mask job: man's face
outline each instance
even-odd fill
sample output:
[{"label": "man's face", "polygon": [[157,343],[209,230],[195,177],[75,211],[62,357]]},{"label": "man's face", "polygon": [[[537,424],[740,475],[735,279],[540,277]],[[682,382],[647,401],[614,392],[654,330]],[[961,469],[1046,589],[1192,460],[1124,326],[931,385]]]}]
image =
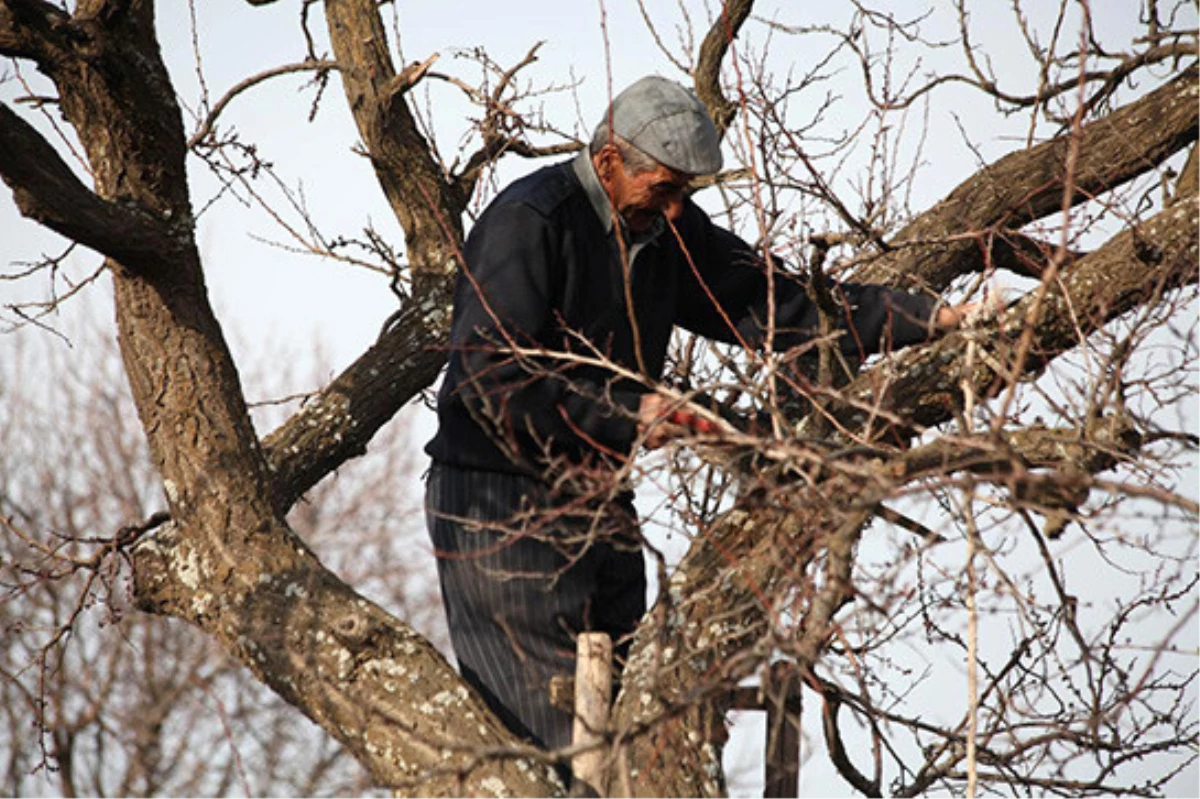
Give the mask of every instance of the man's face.
[{"label": "man's face", "polygon": [[627,169],[618,149],[610,144],[597,153],[595,163],[601,183],[612,201],[613,205],[631,232],[644,233],[652,227],[656,218],[661,215],[674,223],[682,212],[684,193],[692,177],[661,165],[652,170],[634,175]]}]

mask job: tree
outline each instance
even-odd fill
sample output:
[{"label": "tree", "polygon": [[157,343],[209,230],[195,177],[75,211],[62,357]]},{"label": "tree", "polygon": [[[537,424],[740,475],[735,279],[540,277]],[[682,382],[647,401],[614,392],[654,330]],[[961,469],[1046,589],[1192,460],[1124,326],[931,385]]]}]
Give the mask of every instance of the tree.
[{"label": "tree", "polygon": [[[1027,91],[994,72],[964,2],[954,4],[963,66],[928,76],[910,60],[940,51],[921,25],[859,5],[841,24],[802,26],[752,17],[749,0],[728,0],[697,47],[685,26],[682,46],[662,48],[692,78],[745,168],[716,180],[731,221],[805,270],[818,303],[828,274],[966,294],[998,270],[1023,277],[1021,296],[976,324],[934,343],[863,364],[842,363],[824,339],[807,352],[752,357],[681,342],[672,388],[682,399],[702,389],[760,425],[668,454],[668,492],[692,543],[639,630],[612,717],[610,791],[707,796],[721,792],[720,731],[730,687],[779,658],[820,704],[831,762],[857,790],[870,794],[991,785],[1061,792],[1153,792],[1195,760],[1194,667],[1173,658],[1195,612],[1195,502],[1181,478],[1197,440],[1156,413],[1194,390],[1195,330],[1187,327],[1196,281],[1196,38],[1191,5],[1144,4],[1139,35],[1112,47],[1088,4],[1062,4],[1046,21],[1015,4],[1016,28],[1035,68]],[[313,57],[293,68],[340,81],[380,187],[405,234],[404,263],[374,234],[360,244],[391,270],[402,304],[375,344],[269,436],[255,435],[233,360],[207,296],[186,169],[190,152],[236,183],[265,170],[250,145],[220,131],[223,101],[212,105],[189,138],[156,38],[151,3],[82,2],[72,12],[35,0],[0,2],[0,53],[35,64],[54,85],[52,103],[78,137],[90,188],[30,121],[0,105],[0,171],[23,215],[102,255],[113,286],[123,365],[169,509],[103,545],[129,560],[138,610],[192,622],[285,700],[338,738],[381,785],[418,793],[539,794],[557,790],[547,756],[515,741],[426,640],[331,573],[287,522],[287,510],[338,466],[363,453],[383,425],[437,376],[463,219],[488,169],[504,154],[535,156],[579,146],[516,112],[533,90],[519,78],[537,51],[507,70],[480,56],[486,79],[475,87],[419,61],[396,71],[377,4],[352,0],[323,3],[332,60]],[[906,203],[923,157],[914,109],[967,88],[1028,121],[1028,139],[967,177],[937,205],[915,215]],[[963,661],[968,700],[953,721],[928,721],[901,700],[920,685],[896,649],[938,647]],[[1072,534],[1134,578],[1124,608],[1088,619],[1052,549]],[[434,78],[462,89],[481,108],[472,151],[446,165],[414,98]],[[831,136],[820,123],[839,98],[821,88],[834,70],[861,69],[862,126]],[[807,71],[772,71],[780,39],[829,44]],[[865,726],[872,768],[845,745],[843,709]],[[941,511],[933,527],[896,502],[923,498]],[[839,165],[871,137],[863,175],[846,177]],[[979,635],[990,613],[1012,619],[1001,643]],[[1166,755],[1150,779],[1130,780],[1128,762]],[[885,557],[874,554],[873,518],[892,526]],[[1153,519],[1154,534],[1123,531],[1129,512]],[[1138,633],[1149,608],[1161,621],[1150,639]],[[304,3],[300,23],[312,43],[314,6]],[[944,560],[946,539],[962,543],[966,558]],[[306,239],[345,259],[349,244]]]},{"label": "tree", "polygon": [[[94,532],[117,530],[126,520],[147,518],[161,506],[160,491],[137,418],[130,408],[115,341],[104,335],[98,312],[87,326],[70,326],[73,351],[68,359],[59,340],[40,340],[26,331],[10,333],[0,380],[5,389],[0,412],[0,501],[7,524],[0,551],[0,574],[5,590],[0,617],[6,643],[0,659],[0,703],[6,710],[0,748],[7,753],[4,786],[9,795],[155,796],[160,795],[359,795],[372,788],[365,773],[336,741],[315,726],[297,722],[296,711],[256,681],[197,629],[131,609],[119,558],[96,559]],[[444,640],[432,566],[408,556],[424,536],[419,511],[397,487],[416,478],[416,462],[405,424],[384,429],[373,443],[370,476],[340,474],[322,483],[289,513],[289,523],[340,575],[393,609],[439,643]],[[298,362],[295,353],[278,348],[265,364],[242,363],[249,396],[292,396],[292,400],[252,404],[257,429],[270,429],[286,407],[297,405],[293,387],[315,379],[278,366]],[[48,385],[33,377],[46,372],[64,376]]]}]

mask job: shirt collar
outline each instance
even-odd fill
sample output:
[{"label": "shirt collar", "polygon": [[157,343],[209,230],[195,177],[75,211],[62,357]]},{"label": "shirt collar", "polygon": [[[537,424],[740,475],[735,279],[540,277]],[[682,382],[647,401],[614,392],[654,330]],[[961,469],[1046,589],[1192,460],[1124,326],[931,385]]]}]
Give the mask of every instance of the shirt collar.
[{"label": "shirt collar", "polygon": [[[581,183],[590,202],[607,234],[612,234],[614,215],[609,197],[601,184],[588,150],[586,149],[578,154],[571,165]],[[645,244],[654,243],[666,228],[665,221],[659,216],[647,232],[632,236],[632,244]],[[628,233],[622,224],[623,233]]]}]

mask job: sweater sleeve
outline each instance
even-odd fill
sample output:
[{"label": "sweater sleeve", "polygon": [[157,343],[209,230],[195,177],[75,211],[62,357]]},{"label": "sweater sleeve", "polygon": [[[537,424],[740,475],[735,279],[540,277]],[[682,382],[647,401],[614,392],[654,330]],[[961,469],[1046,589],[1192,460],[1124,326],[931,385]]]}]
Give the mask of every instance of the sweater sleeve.
[{"label": "sweater sleeve", "polygon": [[450,365],[447,379],[454,383],[453,401],[461,403],[479,426],[488,431],[495,445],[516,462],[524,454],[574,450],[624,457],[630,452],[636,432],[636,410],[641,393],[621,386],[608,370],[575,363],[559,355],[563,349],[554,303],[557,242],[551,225],[536,209],[521,203],[509,203],[490,209],[470,233],[464,253],[465,267],[458,280],[450,342]]},{"label": "sweater sleeve", "polygon": [[[766,343],[770,315],[769,294],[774,298],[774,334],[771,345],[777,350],[789,349],[810,341],[820,328],[820,315],[803,279],[777,269],[768,280],[767,265],[748,244],[735,235],[713,224],[703,212],[691,205],[687,221],[681,283],[681,325],[708,338],[760,348]],[[840,310],[834,321],[843,332],[837,344],[846,351],[865,355],[929,340],[935,299],[877,285],[831,283],[829,292]]]}]

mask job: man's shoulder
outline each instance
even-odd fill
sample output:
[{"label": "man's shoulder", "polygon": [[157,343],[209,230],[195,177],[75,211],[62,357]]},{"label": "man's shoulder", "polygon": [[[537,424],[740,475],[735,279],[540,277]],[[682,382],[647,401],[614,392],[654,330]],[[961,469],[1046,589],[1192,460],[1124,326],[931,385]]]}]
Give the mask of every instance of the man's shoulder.
[{"label": "man's shoulder", "polygon": [[758,257],[753,247],[736,234],[713,219],[711,215],[691,198],[685,198],[680,218],[677,223],[679,245],[690,250],[693,257],[698,256],[711,257],[715,262],[723,265],[732,262],[757,262]]},{"label": "man's shoulder", "polygon": [[582,196],[583,189],[570,166],[570,161],[540,168],[532,173],[516,180],[503,190],[492,202],[489,209],[513,205],[527,207],[548,218],[553,217],[566,204]]},{"label": "man's shoulder", "polygon": [[718,226],[713,222],[708,212],[702,208],[690,197],[684,197],[681,215],[677,225],[685,229],[689,232],[705,232]]}]

